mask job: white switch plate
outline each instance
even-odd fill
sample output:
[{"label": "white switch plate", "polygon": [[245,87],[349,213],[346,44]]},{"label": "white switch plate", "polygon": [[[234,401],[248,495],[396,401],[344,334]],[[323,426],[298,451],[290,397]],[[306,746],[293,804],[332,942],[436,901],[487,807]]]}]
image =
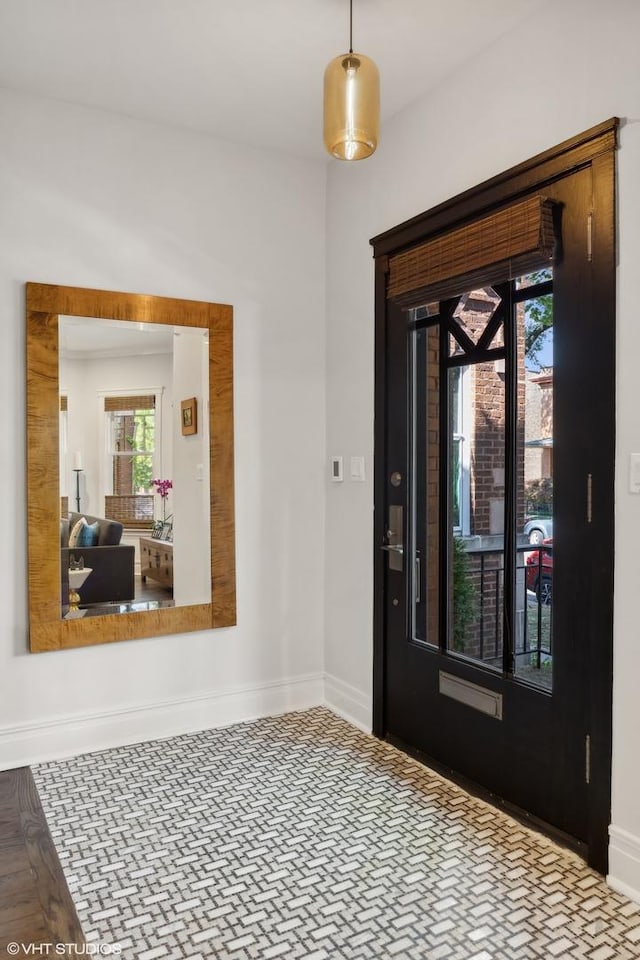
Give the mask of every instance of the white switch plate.
[{"label": "white switch plate", "polygon": [[350,476],[352,481],[363,482],[365,481],[365,460],[364,456],[352,456],[350,460]]},{"label": "white switch plate", "polygon": [[629,460],[629,491],[632,493],[640,493],[640,453],[631,453]]}]

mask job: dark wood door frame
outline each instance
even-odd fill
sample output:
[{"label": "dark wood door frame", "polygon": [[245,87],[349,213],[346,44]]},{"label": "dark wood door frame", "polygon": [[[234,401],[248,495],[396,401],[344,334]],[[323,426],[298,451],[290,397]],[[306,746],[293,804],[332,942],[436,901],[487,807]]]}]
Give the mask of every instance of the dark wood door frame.
[{"label": "dark wood door frame", "polygon": [[[607,324],[615,325],[615,277],[616,255],[615,208],[615,156],[619,119],[613,118],[371,239],[375,260],[375,442],[374,511],[374,618],[373,733],[382,738],[388,734],[385,713],[385,596],[384,555],[379,548],[384,543],[385,523],[386,457],[385,440],[387,367],[386,350],[388,316],[387,283],[388,257],[487,214],[586,167],[591,167],[593,186],[593,217],[590,237],[593,274],[593,332]],[[597,557],[602,599],[593,613],[589,652],[589,727],[591,734],[588,845],[588,863],[605,874],[607,870],[611,793],[612,716],[615,409],[615,357],[614,338],[609,336],[597,351],[597,369],[611,389],[605,390],[597,423],[591,424],[602,452],[604,471],[593,495],[598,504],[599,530]]]}]

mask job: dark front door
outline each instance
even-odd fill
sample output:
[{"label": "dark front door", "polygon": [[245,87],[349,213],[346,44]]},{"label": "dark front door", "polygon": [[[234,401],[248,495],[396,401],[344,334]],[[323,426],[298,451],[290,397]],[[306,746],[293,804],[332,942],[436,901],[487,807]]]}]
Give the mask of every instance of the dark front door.
[{"label": "dark front door", "polygon": [[[434,760],[574,839],[602,870],[606,848],[607,807],[591,782],[594,744],[603,731],[594,731],[594,719],[610,687],[610,662],[603,653],[611,644],[612,508],[608,500],[613,478],[613,303],[604,323],[593,254],[594,172],[588,165],[545,186],[545,196],[554,201],[559,238],[555,257],[524,275],[474,284],[445,299],[402,305],[385,300],[378,382],[378,411],[385,411],[377,435],[377,484],[376,731]],[[608,777],[607,763],[601,763],[597,775]]]}]

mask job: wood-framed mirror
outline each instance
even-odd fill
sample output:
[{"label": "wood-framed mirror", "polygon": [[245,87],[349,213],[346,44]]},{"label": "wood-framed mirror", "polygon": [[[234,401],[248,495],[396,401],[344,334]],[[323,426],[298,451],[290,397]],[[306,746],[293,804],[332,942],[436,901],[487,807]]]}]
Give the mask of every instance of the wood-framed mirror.
[{"label": "wood-framed mirror", "polygon": [[235,570],[233,394],[233,311],[229,305],[37,283],[26,283],[27,364],[27,495],[30,650],[38,652],[228,626],[236,623]]}]

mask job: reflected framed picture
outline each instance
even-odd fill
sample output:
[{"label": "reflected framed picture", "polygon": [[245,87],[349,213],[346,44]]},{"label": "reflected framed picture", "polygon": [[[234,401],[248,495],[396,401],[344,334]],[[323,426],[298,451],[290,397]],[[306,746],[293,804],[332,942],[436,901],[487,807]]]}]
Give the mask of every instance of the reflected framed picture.
[{"label": "reflected framed picture", "polygon": [[181,401],[181,419],[182,435],[193,435],[197,433],[197,399],[194,397]]}]

